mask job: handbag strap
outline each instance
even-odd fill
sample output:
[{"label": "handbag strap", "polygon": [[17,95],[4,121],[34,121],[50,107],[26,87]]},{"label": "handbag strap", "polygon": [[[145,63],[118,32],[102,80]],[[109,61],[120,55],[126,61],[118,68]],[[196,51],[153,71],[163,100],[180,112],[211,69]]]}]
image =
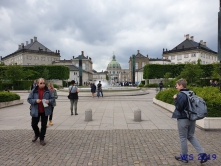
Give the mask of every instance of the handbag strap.
[{"label": "handbag strap", "polygon": [[73,87],[73,85],[69,93],[70,94]]}]

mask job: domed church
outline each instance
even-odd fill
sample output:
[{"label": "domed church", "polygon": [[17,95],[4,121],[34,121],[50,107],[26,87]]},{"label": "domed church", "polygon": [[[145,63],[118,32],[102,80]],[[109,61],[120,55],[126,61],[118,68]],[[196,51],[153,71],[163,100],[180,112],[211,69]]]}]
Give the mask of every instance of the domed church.
[{"label": "domed church", "polygon": [[107,65],[107,69],[106,70],[108,73],[110,83],[112,84],[117,82],[126,81],[128,80],[128,75],[126,78],[125,75],[122,79],[122,75],[124,75],[122,74],[129,75],[127,70],[129,69],[121,69],[121,66],[119,62],[115,60],[117,59],[116,58],[114,54],[112,57],[112,61]]}]

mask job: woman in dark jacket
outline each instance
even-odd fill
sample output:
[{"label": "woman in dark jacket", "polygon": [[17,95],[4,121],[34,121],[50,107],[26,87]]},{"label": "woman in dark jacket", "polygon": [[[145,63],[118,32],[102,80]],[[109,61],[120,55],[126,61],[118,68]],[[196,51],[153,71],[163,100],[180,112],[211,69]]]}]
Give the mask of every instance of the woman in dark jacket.
[{"label": "woman in dark jacket", "polygon": [[91,84],[91,89],[92,97],[94,97],[94,93],[96,92],[96,87],[94,83]]}]

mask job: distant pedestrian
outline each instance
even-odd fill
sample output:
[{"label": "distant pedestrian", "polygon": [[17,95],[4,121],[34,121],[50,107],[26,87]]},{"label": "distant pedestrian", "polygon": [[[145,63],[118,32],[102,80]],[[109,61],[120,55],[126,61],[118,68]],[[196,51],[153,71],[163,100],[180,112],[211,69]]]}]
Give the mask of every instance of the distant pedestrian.
[{"label": "distant pedestrian", "polygon": [[159,84],[159,88],[161,92],[163,88],[163,83],[162,80]]},{"label": "distant pedestrian", "polygon": [[55,99],[59,98],[58,97],[56,90],[53,85],[52,83],[48,83],[48,87],[51,93],[52,93],[52,97],[54,97],[54,102],[52,105],[52,112],[50,116],[49,117],[49,125],[53,126],[51,125],[53,125],[52,120],[54,108],[56,105],[56,100]]},{"label": "distant pedestrian", "polygon": [[213,80],[210,80],[210,86],[214,87],[214,83]]},{"label": "distant pedestrian", "polygon": [[35,88],[37,86],[37,82],[38,81],[34,80],[32,86],[31,85],[31,90]]},{"label": "distant pedestrian", "polygon": [[[30,111],[30,115],[32,116],[31,124],[35,134],[34,139],[33,137],[32,142],[36,142],[39,136],[40,138],[40,145],[44,146],[46,144],[44,140],[45,135],[46,131],[46,127],[48,119],[48,116],[51,114],[52,110],[52,105],[54,102],[54,98],[53,98],[51,93],[47,86],[45,86],[45,81],[43,78],[39,78],[38,80],[38,84],[30,93],[27,100],[31,105]],[[40,118],[41,120],[41,129],[40,131],[38,125]]]},{"label": "distant pedestrian", "polygon": [[79,91],[77,85],[76,87],[75,82],[73,79],[71,82],[71,83],[72,84],[69,88],[70,99],[69,97],[70,101],[70,105],[71,115],[73,115],[73,107],[74,105],[75,115],[78,115],[77,110],[78,96]]},{"label": "distant pedestrian", "polygon": [[184,110],[187,109],[188,109],[188,99],[186,95],[180,91],[189,91],[187,88],[186,90],[187,82],[185,79],[179,79],[176,83],[176,88],[179,92],[180,93],[176,94],[173,96],[175,104],[175,110],[172,116],[172,118],[176,118],[177,120],[178,129],[180,141],[181,148],[181,152],[180,156],[175,156],[175,159],[185,163],[188,163],[188,157],[189,157],[188,153],[187,140],[191,141],[190,142],[198,152],[199,153],[198,157],[200,158],[200,162],[203,163],[207,161],[207,155],[204,151],[197,139],[194,136],[195,131],[195,127],[196,121],[190,120],[187,117],[187,115]]},{"label": "distant pedestrian", "polygon": [[215,81],[214,84],[215,87],[219,87],[219,85],[218,81]]},{"label": "distant pedestrian", "polygon": [[100,80],[99,83],[97,85],[97,96],[99,99],[100,96],[100,92],[103,98],[102,85]]},{"label": "distant pedestrian", "polygon": [[94,97],[94,93],[96,92],[96,87],[94,83],[91,83],[91,89],[92,97]]}]

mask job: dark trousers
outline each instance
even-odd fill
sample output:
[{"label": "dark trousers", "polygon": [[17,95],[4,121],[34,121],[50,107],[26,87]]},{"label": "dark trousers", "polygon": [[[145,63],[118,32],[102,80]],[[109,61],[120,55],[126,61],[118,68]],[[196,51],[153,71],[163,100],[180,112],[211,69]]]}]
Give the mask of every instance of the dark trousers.
[{"label": "dark trousers", "polygon": [[49,120],[52,120],[54,107],[52,107],[52,112],[50,116],[49,115]]},{"label": "dark trousers", "polygon": [[[32,117],[32,121],[31,124],[35,134],[35,136],[39,136],[40,138],[40,140],[44,140],[45,135],[46,131],[46,127],[48,119],[48,116],[45,116],[45,113],[40,113],[39,112],[38,117]],[[39,124],[40,117],[41,119],[41,131],[39,131],[38,122]]]}]

